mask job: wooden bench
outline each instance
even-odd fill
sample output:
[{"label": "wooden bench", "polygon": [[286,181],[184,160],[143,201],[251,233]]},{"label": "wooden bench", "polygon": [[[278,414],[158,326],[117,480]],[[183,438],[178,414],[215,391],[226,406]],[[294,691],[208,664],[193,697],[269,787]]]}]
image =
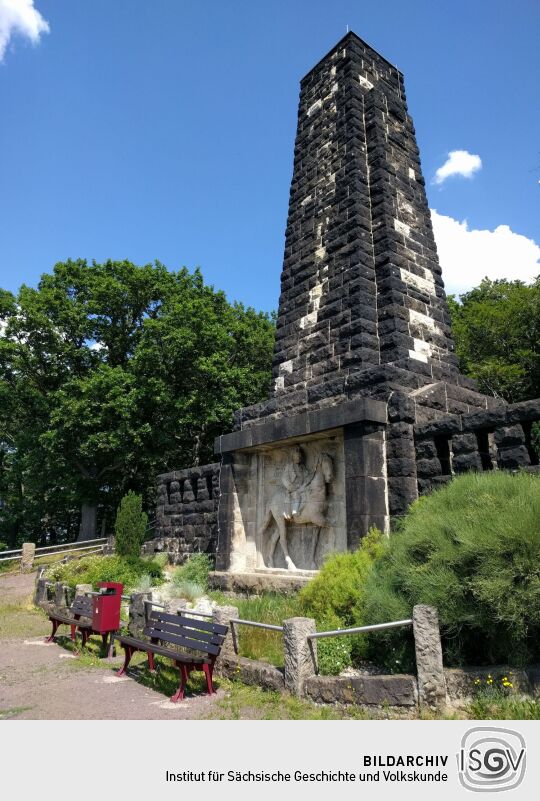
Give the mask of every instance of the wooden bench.
[{"label": "wooden bench", "polygon": [[[48,613],[53,629],[51,634],[45,641],[50,642],[53,640],[60,625],[69,625],[71,628],[71,639],[75,642],[77,629],[81,633],[82,639],[82,647],[86,646],[90,634],[100,634],[92,628],[93,608],[93,602],[90,596],[80,595],[76,596],[70,608],[63,613],[59,611],[53,610]],[[106,647],[108,634],[102,634],[103,646]]]},{"label": "wooden bench", "polygon": [[208,694],[215,693],[212,679],[214,663],[220,651],[229,627],[192,618],[180,614],[176,615],[152,610],[148,620],[148,624],[143,633],[147,639],[115,635],[115,641],[121,644],[125,651],[125,662],[118,675],[124,675],[134,652],[141,651],[148,653],[148,663],[151,671],[155,670],[154,655],[171,658],[180,672],[181,681],[176,693],[171,697],[171,701],[176,702],[184,698],[186,685],[191,671],[198,670],[205,672]]}]

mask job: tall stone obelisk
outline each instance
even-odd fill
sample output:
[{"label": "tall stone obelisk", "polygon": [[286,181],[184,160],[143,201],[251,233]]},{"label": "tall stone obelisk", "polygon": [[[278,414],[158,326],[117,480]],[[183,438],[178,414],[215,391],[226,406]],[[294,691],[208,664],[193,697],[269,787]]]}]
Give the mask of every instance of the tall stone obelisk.
[{"label": "tall stone obelisk", "polygon": [[[273,394],[267,401],[237,412],[234,432],[216,441],[216,452],[222,455],[219,564],[231,567],[231,554],[238,556],[238,566],[260,563],[261,509],[269,505],[263,484],[279,489],[279,448],[286,454],[292,443],[299,444],[307,470],[330,454],[336,469],[333,489],[328,482],[328,497],[336,499],[335,508],[346,508],[346,520],[334,523],[335,537],[345,528],[347,548],[354,548],[372,524],[388,529],[393,518],[402,514],[419,493],[413,426],[446,417],[488,408],[498,403],[478,393],[473,382],[459,372],[412,120],[407,109],[403,78],[399,70],[351,31],[302,79],[273,366]],[[442,474],[451,460],[447,442],[433,444]]]}]

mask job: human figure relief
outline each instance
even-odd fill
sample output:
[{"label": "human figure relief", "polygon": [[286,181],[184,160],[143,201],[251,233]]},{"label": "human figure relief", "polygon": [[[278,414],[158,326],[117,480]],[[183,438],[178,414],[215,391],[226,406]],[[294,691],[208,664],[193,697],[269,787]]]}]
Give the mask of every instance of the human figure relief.
[{"label": "human figure relief", "polygon": [[262,538],[273,519],[276,526],[270,537],[268,551],[268,567],[273,567],[275,551],[278,540],[281,544],[288,570],[297,570],[296,566],[290,556],[287,543],[287,524],[312,525],[317,529],[312,543],[311,558],[307,561],[316,570],[315,557],[322,527],[328,527],[326,515],[328,506],[327,495],[327,488],[334,476],[332,459],[327,453],[320,453],[313,470],[309,471],[306,466],[304,454],[300,446],[296,445],[290,451],[288,461],[281,478],[283,486],[276,491],[270,500],[263,523],[258,533]]},{"label": "human figure relief", "polygon": [[281,478],[282,483],[287,492],[285,499],[283,514],[286,520],[290,521],[294,516],[299,514],[304,502],[304,493],[308,480],[308,473],[305,463],[305,458],[303,452],[299,446],[294,446],[291,450],[289,459],[287,463]]}]

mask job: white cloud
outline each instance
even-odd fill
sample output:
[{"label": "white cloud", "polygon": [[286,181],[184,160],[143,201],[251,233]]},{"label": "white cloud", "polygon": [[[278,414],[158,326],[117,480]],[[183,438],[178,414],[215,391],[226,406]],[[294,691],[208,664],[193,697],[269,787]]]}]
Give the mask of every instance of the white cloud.
[{"label": "white cloud", "polygon": [[448,216],[440,215],[435,209],[431,213],[435,237],[447,293],[461,294],[478,285],[485,276],[493,280],[505,278],[511,280],[533,281],[540,272],[540,246],[531,239],[514,232],[506,225],[501,225],[493,230],[470,229],[466,220],[460,222]]},{"label": "white cloud", "polygon": [[457,175],[467,178],[471,178],[473,174],[481,169],[482,163],[480,156],[472,154],[465,150],[457,150],[449,152],[446,162],[442,166],[438,168],[435,174],[434,183],[441,184],[448,178],[452,176]]},{"label": "white cloud", "polygon": [[49,24],[34,7],[34,0],[0,0],[0,62],[2,62],[9,43],[14,34],[19,34],[29,39],[34,45],[39,42],[41,34],[49,32]]}]

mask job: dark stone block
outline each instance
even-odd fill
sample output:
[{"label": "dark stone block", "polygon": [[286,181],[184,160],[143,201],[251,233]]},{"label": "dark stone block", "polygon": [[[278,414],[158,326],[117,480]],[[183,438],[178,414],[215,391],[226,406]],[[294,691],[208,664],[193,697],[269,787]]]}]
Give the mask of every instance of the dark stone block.
[{"label": "dark stone block", "polygon": [[410,477],[392,477],[388,479],[388,501],[389,511],[391,516],[400,515],[404,514],[407,510],[412,502],[418,497],[418,487],[416,478]]},{"label": "dark stone block", "polygon": [[530,457],[527,448],[523,445],[517,445],[498,450],[498,463],[501,468],[506,469],[517,469],[522,467],[526,467],[530,465]]},{"label": "dark stone block", "polygon": [[426,458],[417,460],[417,473],[420,478],[431,478],[442,473],[441,463],[438,457],[428,459]]},{"label": "dark stone block", "polygon": [[458,417],[450,417],[449,416],[441,419],[415,426],[415,433],[417,437],[445,435],[449,436],[461,432],[461,419]]},{"label": "dark stone block", "polygon": [[478,452],[473,453],[467,453],[454,456],[452,463],[453,469],[455,473],[461,473],[473,470],[482,471],[482,466],[480,456]]},{"label": "dark stone block", "polygon": [[496,445],[499,449],[517,446],[524,444],[525,440],[525,434],[522,426],[518,424],[515,424],[511,426],[502,426],[495,431],[494,437]]},{"label": "dark stone block", "polygon": [[474,452],[478,450],[478,442],[474,433],[462,433],[454,435],[452,439],[452,451],[454,456]]},{"label": "dark stone block", "polygon": [[367,433],[362,425],[344,427],[344,445],[345,473],[346,477],[365,476],[378,477],[383,475],[384,463],[384,435],[382,431]]},{"label": "dark stone block", "polygon": [[540,420],[540,399],[533,400],[527,401],[521,403],[513,404],[507,407],[507,419],[508,423],[528,422]]},{"label": "dark stone block", "polygon": [[387,472],[388,476],[397,476],[416,477],[416,461],[412,458],[389,458],[387,461]]}]

